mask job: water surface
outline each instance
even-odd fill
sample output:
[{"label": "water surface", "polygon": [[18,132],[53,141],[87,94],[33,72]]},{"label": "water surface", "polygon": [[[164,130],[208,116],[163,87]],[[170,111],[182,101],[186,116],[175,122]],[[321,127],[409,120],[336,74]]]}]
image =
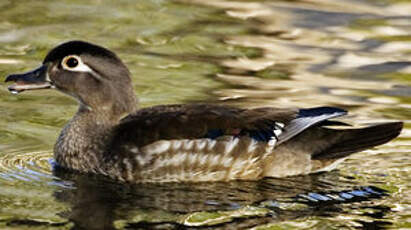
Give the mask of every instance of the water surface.
[{"label": "water surface", "polygon": [[104,0],[82,1],[20,1],[2,0],[0,6],[0,80],[10,73],[32,69],[40,64],[47,51],[63,41],[81,39],[100,44],[113,50],[123,59],[132,72],[135,91],[139,96],[142,107],[160,104],[179,103],[208,102],[245,107],[271,106],[288,107],[338,106],[350,110],[351,114],[346,120],[357,124],[394,120],[405,120],[405,129],[399,138],[383,146],[353,155],[333,172],[313,175],[278,179],[269,178],[258,182],[246,182],[126,186],[100,177],[92,177],[64,172],[52,172],[52,147],[62,126],[71,118],[77,107],[75,100],[51,90],[40,91],[11,95],[3,82],[0,90],[0,229],[167,229],[194,228],[237,229],[342,229],[411,229],[410,171],[411,167],[411,33],[411,1],[346,1],[327,0],[309,1],[163,1],[159,0],[129,1],[108,1]]}]

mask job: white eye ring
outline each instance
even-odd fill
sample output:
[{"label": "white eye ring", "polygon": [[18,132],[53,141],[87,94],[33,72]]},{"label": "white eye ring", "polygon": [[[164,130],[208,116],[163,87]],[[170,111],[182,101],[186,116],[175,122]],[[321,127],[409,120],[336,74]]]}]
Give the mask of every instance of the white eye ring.
[{"label": "white eye ring", "polygon": [[79,56],[75,55],[71,55],[64,57],[61,63],[63,69],[71,71],[80,72],[91,72],[92,74],[93,70],[90,67],[85,64],[84,63]]}]

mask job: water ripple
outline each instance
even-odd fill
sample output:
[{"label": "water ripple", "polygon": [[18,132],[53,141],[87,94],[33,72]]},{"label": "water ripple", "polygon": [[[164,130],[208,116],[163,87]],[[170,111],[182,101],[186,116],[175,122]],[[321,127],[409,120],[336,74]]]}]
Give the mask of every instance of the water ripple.
[{"label": "water ripple", "polygon": [[52,179],[57,179],[52,174],[52,169],[50,163],[53,154],[48,151],[35,151],[33,152],[12,152],[6,153],[0,156],[0,178],[4,180],[14,181],[15,180],[30,182],[37,182],[48,181]]}]

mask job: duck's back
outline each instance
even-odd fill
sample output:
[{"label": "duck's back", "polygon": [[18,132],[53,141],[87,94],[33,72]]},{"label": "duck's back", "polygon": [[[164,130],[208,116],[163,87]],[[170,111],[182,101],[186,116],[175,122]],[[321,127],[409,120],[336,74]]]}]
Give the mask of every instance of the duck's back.
[{"label": "duck's back", "polygon": [[[306,174],[324,169],[328,167],[337,160],[344,157],[353,152],[384,143],[399,134],[401,123],[391,123],[366,129],[337,130],[323,127],[343,123],[328,121],[328,119],[344,115],[345,111],[337,108],[325,107],[299,110],[294,109],[261,108],[248,110],[215,105],[193,105],[170,105],[153,107],[140,110],[123,119],[121,123],[115,128],[114,136],[105,157],[112,167],[107,169],[109,174],[119,179],[132,182],[207,181],[225,181],[237,179],[254,180],[267,176],[278,177],[302,174]],[[377,139],[363,134],[377,133]],[[361,136],[364,141],[355,141]],[[383,128],[385,133],[380,132]],[[338,145],[350,146],[344,147]]]}]

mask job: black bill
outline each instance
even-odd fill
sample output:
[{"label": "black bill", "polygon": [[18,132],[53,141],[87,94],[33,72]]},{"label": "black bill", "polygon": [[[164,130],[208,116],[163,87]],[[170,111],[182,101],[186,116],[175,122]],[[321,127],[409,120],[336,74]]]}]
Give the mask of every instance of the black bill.
[{"label": "black bill", "polygon": [[45,89],[54,87],[53,86],[53,85],[49,80],[47,76],[47,65],[43,65],[38,68],[32,71],[20,74],[12,74],[6,77],[6,78],[5,82],[9,82],[11,81],[16,83],[11,85],[8,88],[9,91],[16,94],[26,90]]}]

